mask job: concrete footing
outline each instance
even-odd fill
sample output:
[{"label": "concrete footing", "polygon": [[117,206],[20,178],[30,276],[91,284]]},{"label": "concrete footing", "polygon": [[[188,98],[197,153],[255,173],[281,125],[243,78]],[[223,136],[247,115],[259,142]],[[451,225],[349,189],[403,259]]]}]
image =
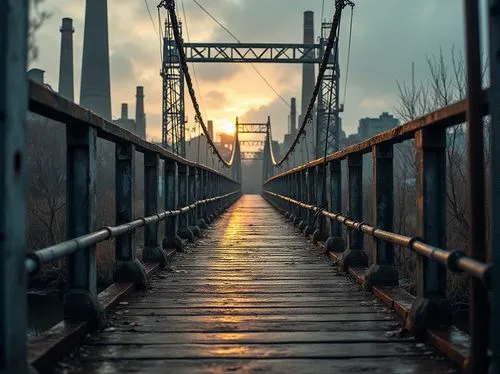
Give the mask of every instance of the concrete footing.
[{"label": "concrete footing", "polygon": [[136,284],[137,286],[145,288],[147,285],[147,276],[143,265],[137,258],[133,261],[119,261],[115,263],[114,270],[114,282],[131,282]]},{"label": "concrete footing", "polygon": [[161,247],[157,246],[152,246],[154,247],[145,247],[142,254],[144,264],[145,263],[156,263],[160,264],[161,267],[165,267],[167,264],[167,258],[166,254]]},{"label": "concrete footing", "polygon": [[183,252],[184,250],[184,245],[180,236],[176,235],[172,236],[169,236],[164,238],[162,244],[163,249],[174,249],[179,252]]},{"label": "concrete footing", "polygon": [[343,271],[347,271],[347,268],[349,267],[368,266],[368,259],[367,255],[363,250],[353,249],[348,249],[343,252],[340,261],[340,265]]},{"label": "concrete footing", "polygon": [[452,309],[448,300],[444,299],[417,298],[414,302],[406,321],[406,328],[410,330],[416,337],[424,337],[426,329],[432,328],[439,329],[443,329],[452,325]]},{"label": "concrete footing", "polygon": [[188,228],[196,237],[200,237],[201,236],[201,232],[200,228],[196,225],[194,226],[189,226],[189,228]]},{"label": "concrete footing", "polygon": [[314,226],[308,225],[306,225],[304,229],[304,234],[307,238],[310,235],[312,235],[315,229]]},{"label": "concrete footing", "polygon": [[326,250],[332,252],[340,252],[345,250],[345,240],[341,237],[331,236],[326,240],[325,244]]},{"label": "concrete footing", "polygon": [[389,286],[393,287],[398,285],[398,273],[396,268],[392,265],[379,265],[373,264],[368,270],[365,275],[365,280],[364,287],[365,291],[371,291],[372,287],[377,286]]},{"label": "concrete footing", "polygon": [[193,232],[188,228],[179,228],[177,233],[180,238],[189,240],[190,243],[194,242],[195,237]]},{"label": "concrete footing", "polygon": [[104,310],[97,300],[97,295],[91,295],[88,291],[82,290],[72,290],[64,295],[64,319],[74,321],[93,321],[92,326],[96,330],[105,325],[106,322]]}]

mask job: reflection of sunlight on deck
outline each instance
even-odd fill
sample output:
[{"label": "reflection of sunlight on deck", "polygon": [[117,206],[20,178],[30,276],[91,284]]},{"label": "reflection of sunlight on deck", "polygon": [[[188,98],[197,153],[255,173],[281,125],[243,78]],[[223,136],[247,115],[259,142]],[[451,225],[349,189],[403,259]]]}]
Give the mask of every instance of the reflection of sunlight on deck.
[{"label": "reflection of sunlight on deck", "polygon": [[242,226],[244,220],[244,216],[242,212],[238,212],[238,209],[233,210],[229,211],[225,214],[228,215],[228,221],[226,226],[222,235],[221,248],[225,246],[231,246],[238,242],[240,242],[243,238],[241,234],[237,228]]}]

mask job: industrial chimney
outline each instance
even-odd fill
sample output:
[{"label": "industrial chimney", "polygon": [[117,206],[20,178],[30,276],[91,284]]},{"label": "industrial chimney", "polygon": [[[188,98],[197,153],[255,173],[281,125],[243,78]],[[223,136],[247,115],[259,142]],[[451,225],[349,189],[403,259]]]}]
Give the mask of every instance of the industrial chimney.
[{"label": "industrial chimney", "polygon": [[121,119],[124,120],[128,119],[128,104],[126,103],[122,103],[121,106]]},{"label": "industrial chimney", "polygon": [[291,133],[292,137],[296,137],[295,136],[297,132],[297,126],[296,119],[297,121],[296,104],[296,98],[291,98],[291,103],[290,122],[290,135]]},{"label": "industrial chimney", "polygon": [[107,0],[86,0],[84,40],[81,84],[80,101],[80,105],[94,111],[107,120],[111,120],[110,74],[109,59],[108,27],[107,8]]},{"label": "industrial chimney", "polygon": [[136,131],[137,135],[144,139],[146,138],[146,118],[144,110],[144,86],[137,86],[136,89]]},{"label": "industrial chimney", "polygon": [[209,120],[207,123],[208,127],[208,131],[211,139],[214,140],[213,131],[213,121]]},{"label": "industrial chimney", "polygon": [[[309,63],[305,63],[303,66],[302,89],[302,99],[301,112],[302,118],[306,114],[309,102],[312,97],[314,89],[315,81],[315,71],[314,64]],[[314,13],[311,11],[304,11],[304,31],[303,40],[304,44],[314,44]],[[312,55],[306,56],[311,59],[315,57],[312,53]]]},{"label": "industrial chimney", "polygon": [[74,34],[73,21],[71,18],[62,18],[62,25],[60,29],[61,35],[60,65],[59,76],[59,94],[71,101],[74,101],[73,55],[73,32]]}]

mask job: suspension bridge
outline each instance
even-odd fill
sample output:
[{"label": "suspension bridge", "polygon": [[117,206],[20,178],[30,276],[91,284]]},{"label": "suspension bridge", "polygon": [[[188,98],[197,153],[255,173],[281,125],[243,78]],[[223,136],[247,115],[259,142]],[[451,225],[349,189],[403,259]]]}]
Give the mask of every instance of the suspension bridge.
[{"label": "suspension bridge", "polygon": [[[339,24],[345,7],[355,5],[347,0],[335,0],[334,14],[318,44],[185,44],[174,0],[162,0],[158,7],[166,12],[162,73],[163,83],[163,146],[155,145],[34,82],[25,83],[27,2],[0,0],[0,122],[2,126],[0,156],[0,373],[57,372],[258,372],[489,373],[500,373],[500,276],[494,271],[500,260],[500,181],[495,173],[500,163],[499,105],[500,85],[500,1],[489,2],[490,87],[481,88],[479,1],[465,0],[467,98],[345,149],[339,149],[338,50]],[[258,124],[237,122],[231,156],[226,160],[214,144],[199,108],[188,62],[220,62],[320,64],[311,99],[289,148],[279,158],[274,155],[271,118]],[[23,122],[27,110],[66,125],[67,190],[67,240],[34,252],[26,251],[26,151]],[[446,248],[446,129],[467,123],[470,223],[470,240],[467,252]],[[26,340],[26,280],[51,262],[67,258],[67,288],[64,301],[64,319],[35,340]],[[411,139],[415,141],[417,237],[394,232],[394,145]],[[116,225],[96,228],[96,159],[98,138],[115,143]],[[196,113],[196,120],[221,167],[216,169],[185,159],[184,82]],[[467,334],[453,325],[446,286],[448,272],[468,275],[470,308]],[[96,280],[96,244],[111,240],[115,248],[114,283],[98,294]],[[262,195],[241,195],[242,159],[262,157],[263,177]],[[400,286],[394,250],[408,251],[415,255],[416,294],[411,294]],[[373,221],[363,223],[363,157],[366,153],[372,156]],[[135,216],[135,152],[144,154],[144,217]],[[483,120],[490,116],[491,177],[485,175]],[[262,148],[257,156],[242,152],[239,135],[244,133],[264,135],[265,140],[241,140]],[[486,179],[491,183],[491,218],[486,220]],[[305,163],[295,156],[312,140],[314,147]],[[143,252],[138,255],[136,231],[144,229]],[[364,244],[373,239],[375,246],[372,260],[368,258]],[[487,250],[486,229],[491,233]]]}]

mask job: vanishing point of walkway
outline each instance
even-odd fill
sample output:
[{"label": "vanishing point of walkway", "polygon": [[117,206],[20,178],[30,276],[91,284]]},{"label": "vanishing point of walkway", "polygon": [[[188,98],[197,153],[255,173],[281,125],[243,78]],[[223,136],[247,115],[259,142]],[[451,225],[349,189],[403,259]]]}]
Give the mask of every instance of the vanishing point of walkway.
[{"label": "vanishing point of walkway", "polygon": [[259,195],[245,195],[235,204],[185,253],[178,255],[171,268],[157,275],[150,290],[135,295],[120,305],[110,318],[111,326],[87,342],[72,359],[61,364],[64,372],[97,373],[209,373],[232,372],[286,373],[451,373],[455,371],[450,363],[439,356],[434,349],[409,337],[399,336],[401,322],[398,317],[370,294],[361,292],[359,286],[338,271],[320,251],[290,225]]}]

